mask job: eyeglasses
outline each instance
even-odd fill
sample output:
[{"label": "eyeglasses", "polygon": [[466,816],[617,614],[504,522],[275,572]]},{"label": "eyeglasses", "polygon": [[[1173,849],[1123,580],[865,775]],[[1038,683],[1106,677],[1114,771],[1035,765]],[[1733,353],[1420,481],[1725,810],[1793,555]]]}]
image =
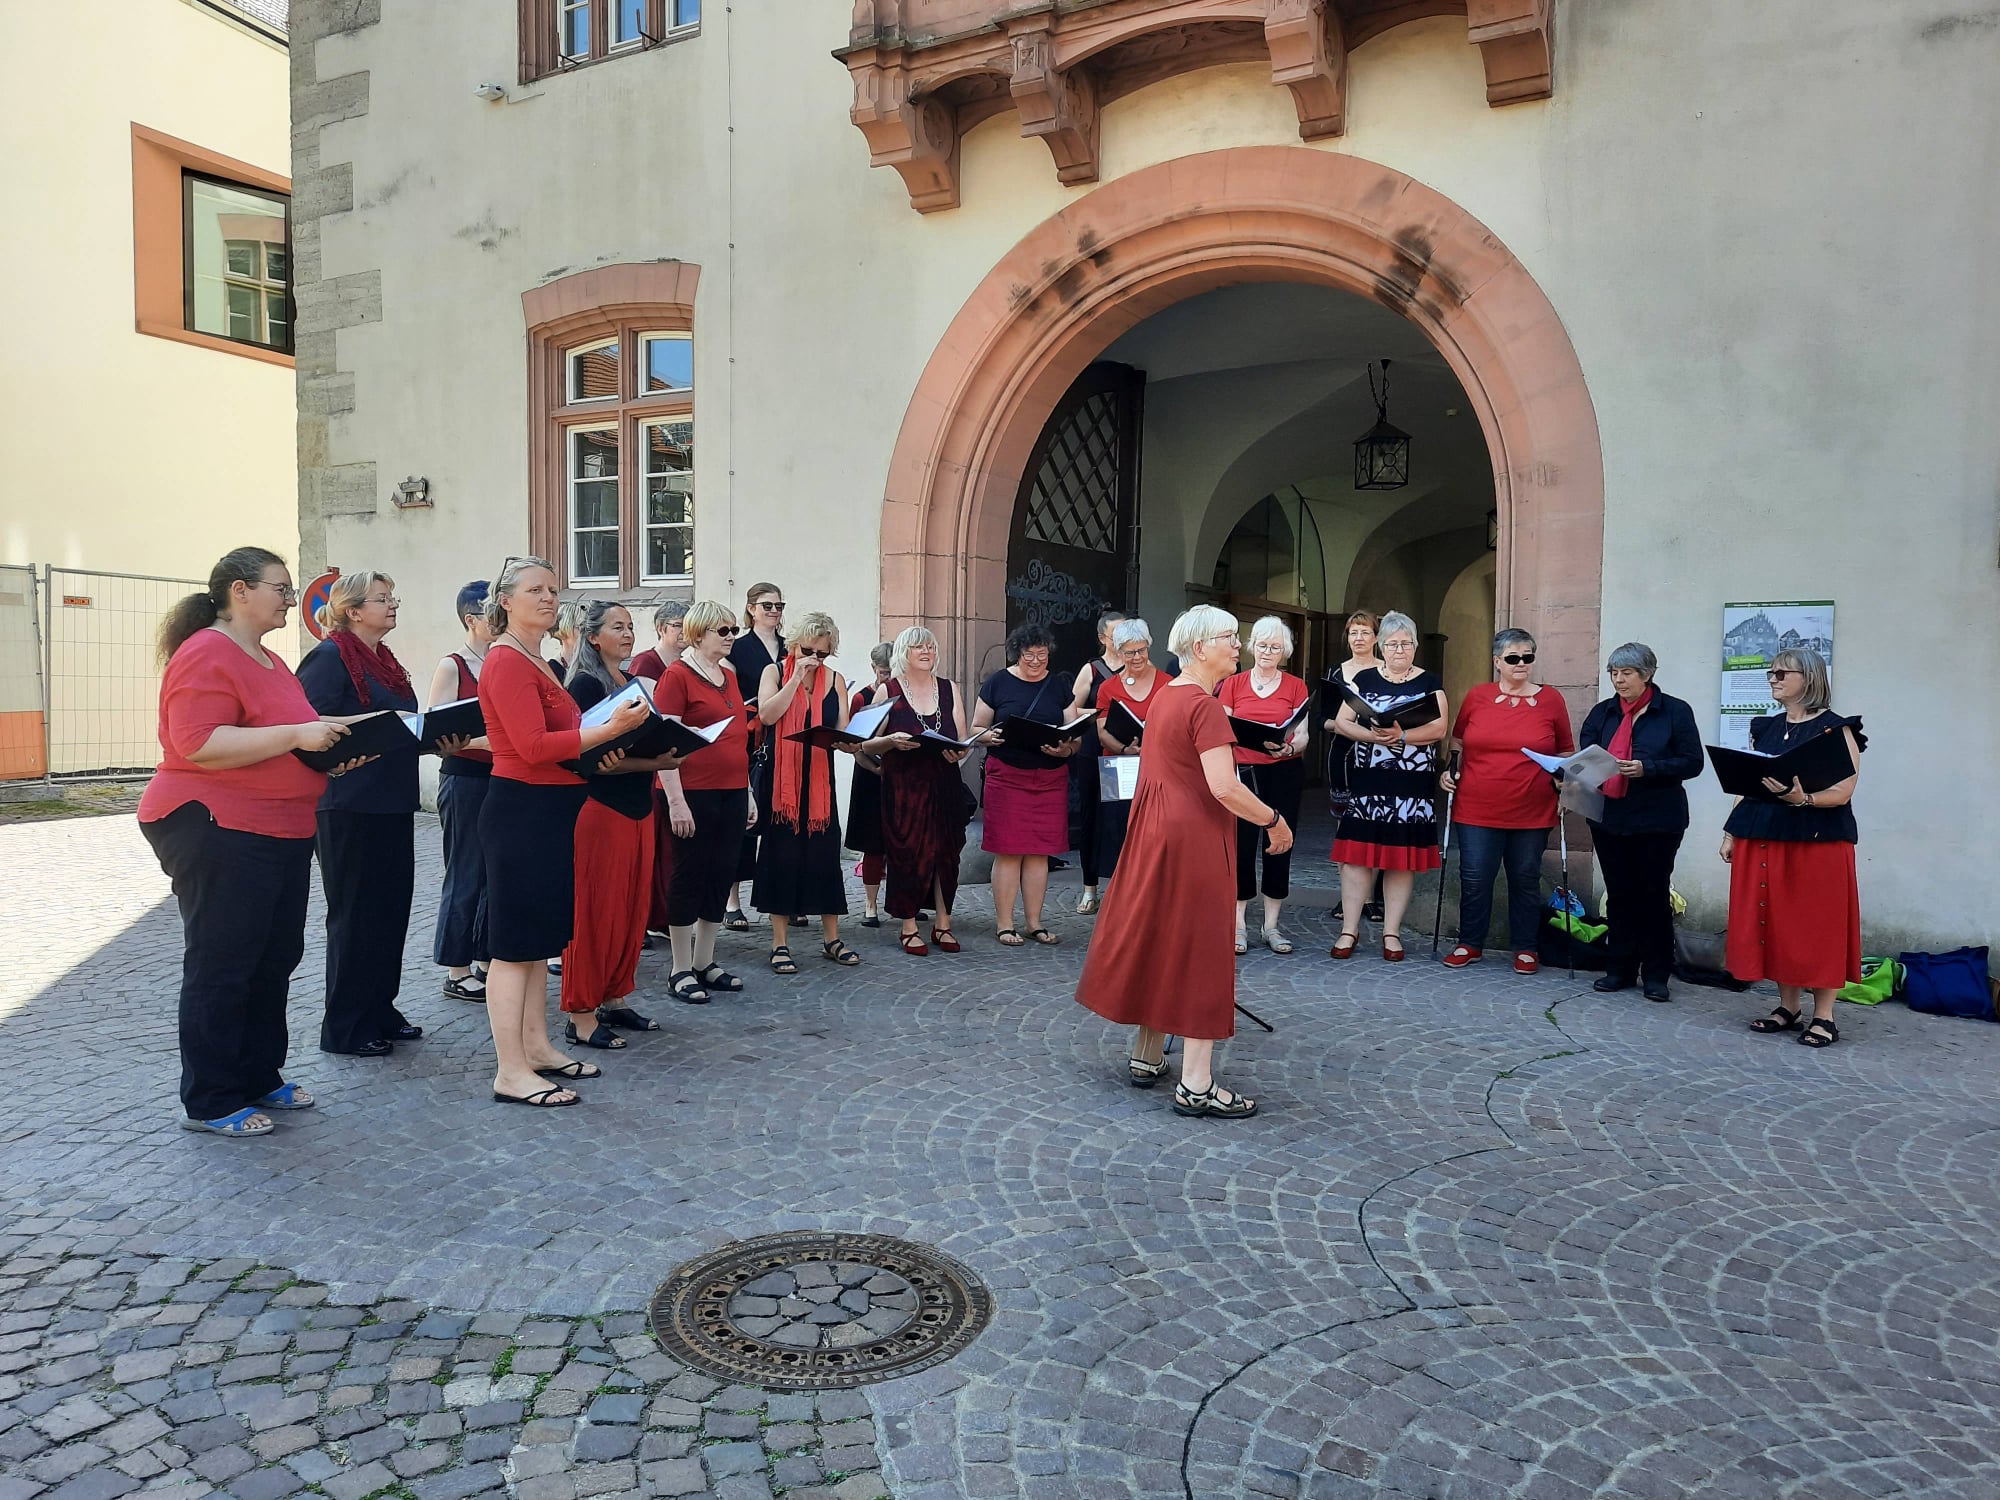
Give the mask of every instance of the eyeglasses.
[{"label": "eyeglasses", "polygon": [[365,598],[364,603],[370,605],[385,605],[393,608],[400,606],[400,598],[395,596],[381,596]]},{"label": "eyeglasses", "polygon": [[1532,664],[1537,660],[1536,653],[1529,652],[1527,653],[1513,653],[1502,655],[1500,659],[1505,665],[1515,666]]},{"label": "eyeglasses", "polygon": [[1048,652],[1023,652],[1016,659],[1017,665],[1036,666],[1047,666],[1049,659]]},{"label": "eyeglasses", "polygon": [[740,633],[739,628],[733,625],[719,625],[711,628],[713,633],[724,639],[731,639]]},{"label": "eyeglasses", "polygon": [[258,580],[254,582],[246,582],[246,588],[270,587],[276,590],[285,604],[296,604],[301,596],[292,585],[278,583],[266,580]]},{"label": "eyeglasses", "polygon": [[1405,639],[1391,639],[1380,643],[1380,649],[1387,651],[1391,650],[1400,651],[1414,651],[1416,644],[1413,640]]},{"label": "eyeglasses", "polygon": [[1239,632],[1233,631],[1205,638],[1204,643],[1240,642]]},{"label": "eyeglasses", "polygon": [[758,601],[756,607],[772,613],[781,613],[786,609],[785,601]]},{"label": "eyeglasses", "polygon": [[1781,669],[1774,668],[1766,670],[1765,675],[1767,679],[1774,682],[1781,681],[1785,678],[1792,675],[1804,675],[1796,669]]}]

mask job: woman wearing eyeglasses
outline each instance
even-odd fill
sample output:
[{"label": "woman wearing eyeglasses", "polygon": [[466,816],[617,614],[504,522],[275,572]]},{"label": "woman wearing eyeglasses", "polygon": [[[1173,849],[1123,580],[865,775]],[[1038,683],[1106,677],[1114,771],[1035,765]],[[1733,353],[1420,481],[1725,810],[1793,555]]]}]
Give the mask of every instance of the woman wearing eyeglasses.
[{"label": "woman wearing eyeglasses", "polygon": [[1480,960],[1491,921],[1494,877],[1503,864],[1507,874],[1509,942],[1516,974],[1538,972],[1537,938],[1540,920],[1541,861],[1559,811],[1552,777],[1522,752],[1567,755],[1574,746],[1566,703],[1556,688],[1533,681],[1537,645],[1530,632],[1510,627],[1496,632],[1492,645],[1495,682],[1470,691],[1459,708],[1450,734],[1449,753],[1459,770],[1445,769],[1439,783],[1452,795],[1453,835],[1460,853],[1459,941],[1442,959],[1448,967],[1464,967]]},{"label": "woman wearing eyeglasses", "polygon": [[1580,746],[1603,746],[1620,764],[1620,773],[1605,782],[1602,815],[1589,824],[1604,886],[1609,968],[1592,986],[1598,992],[1613,993],[1641,982],[1647,1000],[1668,1002],[1673,953],[1671,882],[1676,855],[1690,820],[1684,782],[1700,775],[1706,760],[1692,707],[1656,687],[1657,658],[1649,646],[1631,641],[1611,651],[1606,664],[1614,694],[1593,707],[1579,731]]},{"label": "woman wearing eyeglasses", "polygon": [[[413,745],[410,753],[390,755],[328,784],[319,804],[317,850],[326,901],[325,1006],[320,1041],[322,1051],[358,1057],[387,1057],[396,1042],[414,1042],[424,1034],[397,1009],[414,883],[414,815],[418,807],[418,758]],[[378,572],[356,572],[339,577],[315,616],[326,637],[302,660],[297,675],[318,714],[348,722],[386,710],[414,713],[418,706],[412,681],[385,642],[397,625],[399,604],[392,579]]]},{"label": "woman wearing eyeglasses", "polygon": [[1797,781],[1762,780],[1771,800],[1742,798],[1728,816],[1719,854],[1731,868],[1726,960],[1729,974],[1742,981],[1772,980],[1781,999],[1771,1014],[1748,1023],[1755,1032],[1772,1034],[1798,1029],[1808,993],[1814,1008],[1797,1041],[1821,1049],[1840,1040],[1832,1010],[1841,987],[1861,978],[1861,939],[1854,853],[1859,834],[1851,803],[1858,780],[1859,757],[1868,744],[1859,717],[1845,717],[1831,710],[1828,666],[1816,651],[1804,648],[1777,651],[1765,676],[1779,713],[1751,721],[1751,749],[1778,756],[1822,735],[1842,734],[1853,773],[1824,790],[1809,792]]},{"label": "woman wearing eyeglasses", "polygon": [[[757,581],[748,587],[740,632],[736,633],[726,656],[742,699],[754,709],[765,671],[781,662],[786,655],[783,634],[786,603],[777,584]],[[723,924],[731,931],[747,931],[750,923],[742,908],[742,884],[755,878],[759,838],[754,832],[744,838],[736,880],[731,889]],[[761,721],[752,726],[748,750],[754,766],[766,762],[769,752],[769,737]]]},{"label": "woman wearing eyeglasses", "polygon": [[[1077,753],[1082,737],[1056,747],[1005,744],[1004,733],[989,738],[982,785],[984,809],[981,848],[993,856],[992,881],[997,940],[1002,946],[1054,945],[1059,939],[1043,927],[1043,908],[1048,882],[1048,860],[1068,848],[1068,760]],[[1049,672],[1054,639],[1047,627],[1031,622],[1019,626],[1007,636],[1004,649],[1008,665],[990,675],[979,691],[971,727],[974,732],[986,730],[1011,716],[1047,724],[1067,722],[1068,687]],[[1017,896],[1023,913],[1023,928],[1013,926]]]},{"label": "woman wearing eyeglasses", "polygon": [[821,726],[845,728],[849,716],[845,680],[829,666],[840,639],[837,624],[825,613],[807,612],[793,620],[785,636],[789,651],[783,663],[766,668],[759,686],[757,715],[770,736],[769,773],[758,792],[761,829],[752,902],[771,921],[773,941],[769,964],[774,974],[793,975],[799,971],[787,944],[789,923],[794,917],[820,917],[822,957],[845,966],[857,965],[861,958],[839,938],[839,920],[848,910],[840,856],[841,836],[830,749],[810,747],[790,737]]},{"label": "woman wearing eyeglasses", "polygon": [[[1119,741],[1106,726],[1113,704],[1121,704],[1143,727],[1159,687],[1170,680],[1150,659],[1152,636],[1145,620],[1134,617],[1120,620],[1111,628],[1111,643],[1122,664],[1120,670],[1098,682],[1093,699],[1073,705],[1072,716],[1093,710],[1099,714],[1095,730],[1103,757],[1138,757],[1141,742],[1135,730],[1131,741]],[[1108,883],[1115,875],[1122,854],[1131,803],[1127,800],[1100,800],[1096,820],[1096,869],[1101,881]]]}]

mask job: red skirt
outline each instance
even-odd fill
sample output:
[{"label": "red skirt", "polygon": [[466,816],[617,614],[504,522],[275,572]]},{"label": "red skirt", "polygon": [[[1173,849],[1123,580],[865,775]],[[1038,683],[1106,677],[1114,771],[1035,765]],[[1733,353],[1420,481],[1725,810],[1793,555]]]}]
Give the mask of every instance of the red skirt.
[{"label": "red skirt", "polygon": [[652,790],[653,812],[653,857],[647,926],[649,931],[665,933],[668,927],[667,919],[672,867],[672,845],[668,802],[656,779]]},{"label": "red skirt", "polygon": [[1061,855],[1068,847],[1068,766],[1054,762],[1047,767],[1021,768],[989,758],[985,766],[981,849],[997,855]]},{"label": "red skirt", "polygon": [[1732,855],[1726,959],[1729,974],[1744,982],[1763,980],[1810,989],[1835,989],[1861,978],[1861,938],[1854,844],[1844,842],[1782,841],[1737,838]]},{"label": "red skirt", "polygon": [[587,1012],[633,992],[650,902],[655,840],[653,817],[632,820],[593,800],[587,800],[577,821],[575,836],[574,916],[571,941],[563,953],[560,1010],[569,1013]]},{"label": "red skirt", "polygon": [[1435,843],[1416,846],[1387,845],[1348,839],[1335,839],[1330,858],[1333,863],[1351,865],[1377,870],[1421,872],[1439,868],[1441,862],[1439,848]]}]

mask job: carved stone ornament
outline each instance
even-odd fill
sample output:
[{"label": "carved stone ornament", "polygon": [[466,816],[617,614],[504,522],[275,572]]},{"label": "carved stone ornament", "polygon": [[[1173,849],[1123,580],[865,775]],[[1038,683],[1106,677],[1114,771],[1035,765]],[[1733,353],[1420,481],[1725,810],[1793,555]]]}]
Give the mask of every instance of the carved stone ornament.
[{"label": "carved stone ornament", "polygon": [[1344,132],[1349,49],[1398,24],[1437,14],[1465,14],[1469,41],[1481,49],[1489,104],[1498,106],[1551,96],[1554,0],[1089,0],[1040,0],[855,0],[849,44],[834,54],[849,68],[854,84],[853,120],[868,142],[872,165],[896,168],[919,212],[955,207],[959,201],[959,140],[964,131],[1012,103],[1025,136],[1044,140],[1063,184],[1091,183],[1099,178],[1100,110],[1118,97],[1161,79],[1216,64],[1268,57],[1273,84],[1291,92],[1303,140],[1336,136]]}]

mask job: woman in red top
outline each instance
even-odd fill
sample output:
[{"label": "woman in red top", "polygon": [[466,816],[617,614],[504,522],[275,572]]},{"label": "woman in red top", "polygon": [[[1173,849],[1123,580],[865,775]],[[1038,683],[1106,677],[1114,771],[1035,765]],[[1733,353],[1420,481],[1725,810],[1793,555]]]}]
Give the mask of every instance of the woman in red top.
[{"label": "woman in red top", "polygon": [[1187,611],[1175,622],[1169,644],[1181,663],[1181,677],[1162,684],[1147,724],[1137,793],[1131,803],[1127,837],[1128,871],[1107,893],[1076,991],[1077,1001],[1109,1021],[1138,1026],[1127,1074],[1134,1087],[1149,1087],[1167,1071],[1162,1052],[1167,1034],[1184,1038],[1182,1073],[1172,1106],[1179,1115],[1239,1118],[1255,1112],[1255,1101],[1218,1086],[1212,1076],[1214,1042],[1233,1035],[1235,965],[1227,944],[1226,904],[1234,891],[1235,819],[1264,828],[1271,853],[1283,853],[1293,841],[1290,826],[1237,779],[1232,748],[1236,742],[1223,707],[1210,695],[1236,665],[1240,650],[1234,617],[1206,604]]},{"label": "woman in red top", "polygon": [[[1158,687],[1168,680],[1149,659],[1152,638],[1145,620],[1136,617],[1118,621],[1111,630],[1112,647],[1122,662],[1122,669],[1099,683],[1093,702],[1080,706],[1079,712],[1095,708],[1099,715],[1097,730],[1104,757],[1137,757],[1140,752],[1137,734],[1128,741],[1116,739],[1105,724],[1114,703],[1122,704],[1143,726]],[[1131,802],[1127,800],[1101,799],[1097,819],[1096,866],[1102,883],[1114,877],[1124,841]]]},{"label": "woman in red top", "polygon": [[573,1079],[599,1076],[595,1066],[569,1059],[550,1042],[547,1029],[547,960],[561,954],[571,937],[574,893],[574,831],[585,793],[583,781],[560,764],[639,725],[648,711],[643,703],[627,703],[606,723],[582,730],[579,710],[541,655],[543,638],[554,624],[560,599],[556,576],[548,563],[535,557],[512,557],[504,563],[486,610],[494,640],[479,673],[479,695],[494,767],[480,819],[493,964],[487,980],[487,1013],[496,1048],[495,1101],[547,1108],[579,1104],[579,1096],[564,1087],[541,1087],[539,1075]]},{"label": "woman in red top", "polygon": [[1491,921],[1493,878],[1503,862],[1507,873],[1509,938],[1516,973],[1538,972],[1537,937],[1540,919],[1541,861],[1558,814],[1556,790],[1550,774],[1522,753],[1525,748],[1545,755],[1567,755],[1575,748],[1566,704],[1557,689],[1532,682],[1537,643],[1526,630],[1508,628],[1493,636],[1495,683],[1468,691],[1451,730],[1451,750],[1459,759],[1459,771],[1445,770],[1439,782],[1452,797],[1452,824],[1460,852],[1459,940],[1442,961],[1451,968],[1479,961]]},{"label": "woman in red top", "polygon": [[261,548],[245,546],[218,560],[205,591],[187,595],[161,624],[160,649],[165,666],[157,705],[162,761],[139,801],[139,826],[171,880],[184,924],[185,951],[178,1012],[184,1128],[238,1138],[266,1134],[274,1127],[267,1111],[310,1108],[313,1097],[281,1076],[287,1049],[285,1010],[289,978],[301,957],[318,802],[327,780],[290,752],[324,752],[349,730],[319,719],[288,666],[260,645],[264,636],[284,625],[297,596],[282,558]]},{"label": "woman in red top", "polygon": [[[1236,718],[1280,726],[1305,704],[1310,693],[1303,679],[1281,670],[1296,645],[1290,628],[1279,617],[1269,616],[1257,620],[1249,637],[1254,666],[1225,679],[1216,695],[1226,712]],[[1302,718],[1287,736],[1275,732],[1262,751],[1237,745],[1233,754],[1239,777],[1260,800],[1278,809],[1289,827],[1296,825],[1304,784],[1304,752],[1310,736],[1309,718]],[[1294,947],[1278,927],[1280,908],[1289,891],[1290,849],[1280,853],[1265,852],[1263,863],[1263,940],[1274,954],[1290,954]],[[1262,841],[1256,824],[1238,821],[1234,952],[1247,952],[1246,910],[1250,898],[1258,892],[1257,850]]]},{"label": "woman in red top", "polygon": [[715,741],[691,754],[679,770],[661,776],[669,807],[673,862],[667,917],[672,953],[670,993],[689,1004],[706,1004],[712,991],[738,992],[743,981],[714,963],[715,943],[735,888],[743,841],[757,814],[748,794],[748,730],[745,703],[728,658],[739,630],[733,612],[716,601],[697,601],[681,621],[685,648],[660,678],[653,697],[656,710],[698,729],[723,721],[728,726]]}]

